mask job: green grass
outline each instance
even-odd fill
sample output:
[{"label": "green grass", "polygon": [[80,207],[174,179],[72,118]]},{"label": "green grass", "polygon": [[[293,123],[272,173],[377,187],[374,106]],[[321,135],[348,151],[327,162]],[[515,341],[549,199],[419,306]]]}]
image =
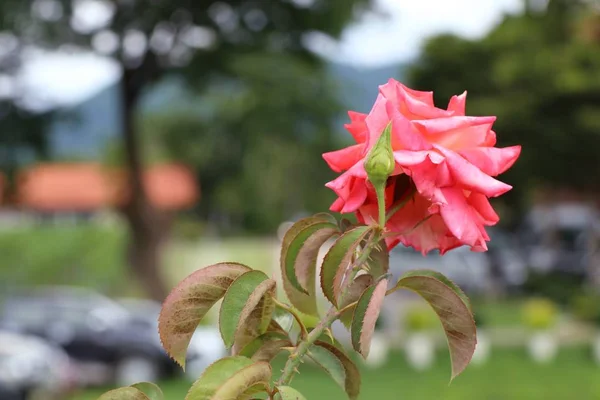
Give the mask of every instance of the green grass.
[{"label": "green grass", "polygon": [[[434,367],[426,372],[416,372],[409,368],[404,361],[401,354],[382,368],[370,370],[364,369],[360,400],[559,400],[589,400],[600,399],[600,366],[595,365],[584,349],[580,348],[562,349],[556,361],[548,365],[536,365],[528,359],[522,350],[497,350],[487,364],[480,366],[472,365],[449,386],[449,361],[447,356],[441,354]],[[293,385],[298,389],[310,400],[341,400],[345,398],[343,392],[323,373],[315,367],[306,365],[301,368],[301,374],[294,379]],[[161,382],[167,400],[183,400],[190,384],[182,381]],[[76,396],[69,400],[95,400],[102,391],[90,391]],[[280,370],[282,364],[279,360],[274,367],[274,372]]]}]

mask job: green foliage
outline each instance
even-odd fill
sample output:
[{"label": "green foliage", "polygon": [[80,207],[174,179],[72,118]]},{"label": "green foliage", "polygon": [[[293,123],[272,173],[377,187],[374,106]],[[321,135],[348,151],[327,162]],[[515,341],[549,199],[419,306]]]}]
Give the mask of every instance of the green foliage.
[{"label": "green foliage", "polygon": [[367,288],[363,293],[358,301],[354,311],[351,327],[351,335],[353,348],[358,352],[366,359],[369,353],[371,341],[379,315],[383,301],[385,297],[388,283],[387,279],[383,279],[374,286]]},{"label": "green foliage", "polygon": [[104,394],[97,399],[99,400],[163,400],[164,396],[160,388],[153,383],[143,382],[126,387],[113,390]]},{"label": "green foliage", "polygon": [[103,226],[94,224],[70,225],[36,224],[30,227],[20,227],[0,232],[0,283],[9,287],[36,285],[59,285],[92,286],[106,293],[116,295],[129,294],[136,289],[122,279],[125,263],[123,255],[126,251],[127,243],[126,231],[120,226]]},{"label": "green foliage", "polygon": [[[222,299],[219,317],[219,328],[225,345],[232,350],[232,355],[210,365],[189,391],[186,400],[209,400],[250,399],[267,394],[271,399],[303,398],[293,390],[286,388],[306,357],[311,359],[326,372],[346,393],[350,400],[358,399],[361,385],[360,371],[331,332],[331,324],[339,319],[348,324],[348,315],[352,315],[350,330],[353,348],[364,357],[368,356],[372,338],[388,286],[385,271],[387,257],[374,253],[375,258],[370,258],[371,253],[385,251],[381,244],[381,230],[370,226],[358,226],[347,229],[334,243],[322,263],[322,293],[333,299],[339,299],[339,304],[334,304],[322,319],[314,315],[300,314],[295,308],[276,299],[276,283],[263,272],[237,263],[214,264],[193,273],[176,286],[166,299],[159,318],[159,331],[162,342],[169,355],[184,367],[187,347],[196,328],[212,306]],[[447,335],[450,349],[453,378],[464,370],[475,348],[475,327],[468,300],[456,285],[439,273],[430,271],[414,271],[404,275],[392,290],[403,288],[413,290],[427,300],[441,320]],[[292,294],[300,294],[316,305],[316,292],[307,288],[314,286],[317,253],[327,239],[340,232],[336,221],[323,213],[297,222],[286,233],[282,246],[281,268],[285,287]],[[279,379],[273,379],[270,363],[283,350],[290,353]],[[117,400],[138,400],[135,388],[124,388]],[[295,320],[300,332],[298,339],[290,340],[290,317]],[[377,259],[384,264],[375,269],[377,280],[371,273],[369,260]],[[138,386],[142,391],[152,386]]]},{"label": "green foliage", "polygon": [[213,305],[224,296],[228,288],[237,278],[250,270],[250,268],[241,264],[233,263],[221,263],[201,269],[192,274],[182,281],[169,295],[163,304],[159,319],[159,332],[163,346],[171,357],[183,367],[185,366],[185,359],[186,351],[192,336],[201,320]]},{"label": "green foliage", "polygon": [[237,354],[250,358],[255,361],[270,361],[284,348],[291,348],[292,344],[287,334],[285,333],[274,331],[269,331],[255,338],[243,347]]},{"label": "green foliage", "polygon": [[506,180],[517,187],[514,195],[525,195],[524,191],[534,183],[580,189],[597,188],[597,182],[591,182],[590,177],[600,175],[600,164],[595,161],[600,143],[600,64],[599,37],[583,33],[590,27],[597,26],[597,13],[579,1],[550,0],[548,10],[539,12],[532,11],[521,15],[509,15],[483,39],[470,40],[448,35],[437,36],[428,41],[423,53],[410,72],[410,81],[420,89],[435,88],[436,103],[443,107],[451,95],[463,92],[466,87],[469,92],[469,115],[498,115],[495,130],[499,133],[499,145],[522,144],[524,150],[517,164],[506,175]]},{"label": "green foliage", "polygon": [[522,313],[523,321],[528,328],[535,329],[545,330],[551,328],[556,324],[559,312],[557,306],[551,301],[546,299],[539,298],[535,299],[531,299],[524,305]]},{"label": "green foliage", "polygon": [[325,342],[317,341],[309,350],[308,356],[327,372],[338,385],[343,388],[350,399],[353,400],[357,398],[360,391],[361,380],[359,370],[351,359],[341,350],[337,347],[331,344]]},{"label": "green foliage", "polygon": [[289,229],[284,236],[282,244],[280,261],[283,286],[289,300],[298,310],[308,315],[317,316],[318,314],[315,292],[316,258],[320,246],[311,246],[309,250],[311,251],[310,258],[304,259],[303,272],[303,285],[301,286],[295,269],[296,261],[300,251],[307,239],[306,233],[312,234],[320,230],[323,232],[331,232],[331,237],[335,231],[332,231],[334,225],[330,223],[326,216],[315,216],[300,220]]},{"label": "green foliage", "polygon": [[253,338],[266,332],[271,319],[274,308],[273,297],[275,290],[275,281],[268,278],[266,274],[260,271],[253,270],[247,272],[240,276],[229,286],[221,304],[219,326],[222,338],[227,348],[231,348],[235,342],[241,341],[248,337]]},{"label": "green foliage", "polygon": [[147,382],[139,382],[130,386],[142,392],[147,396],[149,400],[163,400],[164,396],[162,390],[158,386],[153,383]]},{"label": "green foliage", "polygon": [[372,286],[374,281],[373,276],[366,274],[357,277],[350,286],[345,296],[341,297],[339,306],[342,309],[348,306],[347,310],[341,314],[340,319],[343,324],[350,330],[355,307],[350,304],[357,302],[365,290]]},{"label": "green foliage", "polygon": [[267,390],[271,376],[271,368],[269,364],[265,362],[255,362],[245,357],[235,356],[224,358],[214,363],[206,369],[200,378],[194,383],[184,400],[216,400],[239,399],[250,399],[252,395]]},{"label": "green foliage", "polygon": [[361,226],[346,232],[336,240],[324,258],[321,270],[320,277],[321,288],[326,297],[332,304],[337,306],[341,291],[342,282],[345,277],[348,270],[354,267],[352,262],[354,259],[355,253],[368,235],[372,233],[372,227],[365,226]]},{"label": "green foliage", "polygon": [[452,370],[452,379],[459,375],[468,365],[474,352],[477,341],[475,324],[468,299],[456,285],[438,272],[425,270],[415,270],[404,274],[399,280],[393,290],[400,289],[408,289],[420,295],[433,309],[439,318],[446,334],[451,358]]},{"label": "green foliage", "polygon": [[295,389],[291,387],[287,386],[281,386],[276,388],[278,392],[277,397],[274,397],[278,400],[306,400],[306,398],[299,392]]},{"label": "green foliage", "polygon": [[593,293],[583,293],[576,296],[571,300],[570,307],[575,316],[584,321],[592,323],[598,327],[600,324],[600,294],[591,292]]}]

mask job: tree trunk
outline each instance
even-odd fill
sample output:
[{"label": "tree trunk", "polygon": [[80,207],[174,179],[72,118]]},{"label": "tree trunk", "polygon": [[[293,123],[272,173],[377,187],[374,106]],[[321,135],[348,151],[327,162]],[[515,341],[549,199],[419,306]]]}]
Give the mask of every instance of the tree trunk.
[{"label": "tree trunk", "polygon": [[132,275],[138,279],[149,296],[158,301],[163,301],[168,292],[160,271],[160,265],[162,249],[165,241],[168,236],[168,219],[167,215],[162,214],[151,205],[145,192],[143,184],[143,166],[139,138],[135,123],[135,114],[142,84],[136,80],[136,70],[131,70],[124,68],[123,77],[121,83],[123,115],[123,125],[122,132],[125,148],[125,161],[127,169],[129,182],[128,201],[124,209],[124,214],[129,223],[130,233],[130,241],[128,251],[129,264]]}]

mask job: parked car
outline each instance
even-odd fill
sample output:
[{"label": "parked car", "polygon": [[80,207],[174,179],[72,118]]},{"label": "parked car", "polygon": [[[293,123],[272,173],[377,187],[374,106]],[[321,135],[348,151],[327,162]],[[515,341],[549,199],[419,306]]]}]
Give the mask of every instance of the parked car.
[{"label": "parked car", "polygon": [[36,337],[22,335],[4,331],[0,331],[0,399],[5,400],[56,399],[61,398],[73,387],[72,370],[68,355],[61,348],[52,345]]},{"label": "parked car", "polygon": [[454,249],[441,256],[436,251],[428,253],[426,257],[413,249],[399,245],[393,249],[390,255],[390,271],[396,280],[405,272],[416,269],[426,269],[439,271],[455,282],[464,290],[471,293],[484,293],[493,287],[500,285],[504,287],[518,287],[525,283],[527,276],[527,267],[518,247],[511,236],[497,228],[487,228],[491,239],[488,243],[489,252],[473,252],[465,246]]},{"label": "parked car", "polygon": [[431,252],[424,256],[412,248],[397,245],[390,253],[390,271],[394,281],[407,271],[418,269],[425,269],[439,271],[458,284],[461,288],[467,292],[481,292],[485,291],[490,280],[490,264],[486,254],[471,252],[468,248],[464,247],[458,248],[450,251],[443,256],[436,252]]},{"label": "parked car", "polygon": [[[43,287],[14,293],[5,299],[0,314],[0,326],[10,330],[39,336],[61,346],[77,364],[80,372],[79,381],[84,385],[104,384],[108,381],[115,381],[118,385],[130,384],[136,381],[153,381],[179,373],[180,369],[168,356],[160,344],[156,323],[157,314],[134,312],[121,304],[93,291],[81,288],[51,287]],[[191,359],[200,358],[192,345],[189,352]]]},{"label": "parked car", "polygon": [[546,274],[553,273],[583,277],[589,272],[590,255],[594,250],[594,243],[600,236],[600,221],[598,213],[595,209],[584,204],[572,203],[563,203],[550,207],[533,209],[525,220],[521,235],[528,258],[528,262],[533,271],[539,274]]},{"label": "parked car", "polygon": [[[192,381],[196,381],[206,367],[221,358],[227,356],[227,351],[223,343],[218,329],[213,326],[199,326],[194,334],[188,348],[188,356],[186,362],[185,376]],[[145,332],[153,332],[152,336],[155,340],[159,340],[158,331],[158,319],[160,312],[161,304],[152,300],[126,298],[117,300],[131,313],[132,324],[142,326]]]}]

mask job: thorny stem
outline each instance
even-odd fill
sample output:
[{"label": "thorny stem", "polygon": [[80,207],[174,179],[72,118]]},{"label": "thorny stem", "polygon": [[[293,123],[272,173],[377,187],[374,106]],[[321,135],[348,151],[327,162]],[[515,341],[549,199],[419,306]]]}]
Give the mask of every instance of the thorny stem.
[{"label": "thorny stem", "polygon": [[300,327],[301,331],[301,337],[303,340],[307,338],[308,334],[308,332],[305,327],[303,322],[297,312],[291,307],[279,301],[274,297],[272,298],[276,306],[284,310],[292,315]]},{"label": "thorny stem", "polygon": [[[312,331],[307,335],[306,339],[301,340],[286,362],[282,374],[276,384],[276,386],[288,385],[296,372],[299,364],[303,362],[303,359],[307,354],[310,348],[318,339],[331,325],[334,321],[338,319],[340,315],[350,307],[356,305],[353,303],[339,310],[333,305],[329,310],[326,315]],[[351,283],[363,264],[367,261],[372,250],[379,243],[380,237],[380,231],[376,230],[372,238],[364,248],[361,254],[350,270],[349,279],[344,280],[344,285],[342,289],[341,298],[347,295]]]}]

